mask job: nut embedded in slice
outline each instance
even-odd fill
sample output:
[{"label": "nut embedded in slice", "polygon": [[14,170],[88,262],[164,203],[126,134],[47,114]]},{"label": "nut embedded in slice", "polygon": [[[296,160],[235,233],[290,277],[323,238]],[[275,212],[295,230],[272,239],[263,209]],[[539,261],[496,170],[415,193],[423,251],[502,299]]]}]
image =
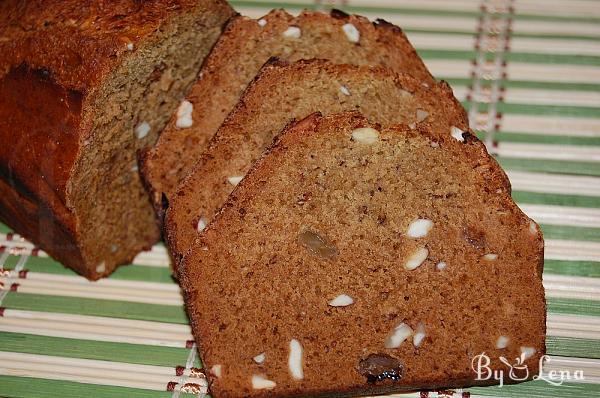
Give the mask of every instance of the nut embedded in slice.
[{"label": "nut embedded in slice", "polygon": [[337,307],[341,307],[350,305],[354,303],[354,302],[353,298],[348,295],[344,294],[340,294],[332,300],[328,302],[329,306]]},{"label": "nut embedded in slice", "polygon": [[408,270],[413,270],[417,268],[427,259],[429,252],[427,248],[421,247],[416,250],[405,262],[405,268]]},{"label": "nut embedded in slice", "polygon": [[372,144],[376,143],[379,139],[379,132],[373,128],[367,127],[362,128],[358,128],[352,131],[352,140],[365,144]]},{"label": "nut embedded in slice", "polygon": [[251,379],[252,388],[255,389],[271,389],[276,387],[276,383],[273,381],[268,379],[263,375],[253,375]]},{"label": "nut embedded in slice", "polygon": [[404,323],[400,323],[392,332],[386,339],[384,344],[386,348],[396,348],[400,346],[403,342],[413,334],[412,328],[408,325]]},{"label": "nut embedded in slice", "polygon": [[417,219],[410,224],[407,232],[407,236],[414,238],[418,238],[425,237],[433,227],[433,222],[428,219]]},{"label": "nut embedded in slice", "polygon": [[180,104],[177,110],[176,115],[177,119],[176,120],[176,128],[190,128],[193,124],[193,119],[192,115],[193,111],[193,104],[187,100],[183,100]]},{"label": "nut embedded in slice", "polygon": [[358,43],[360,39],[360,33],[358,29],[352,24],[351,23],[347,23],[342,26],[342,28],[346,36],[350,42],[354,43]]},{"label": "nut embedded in slice", "polygon": [[293,379],[297,380],[301,380],[304,378],[303,365],[303,349],[301,343],[295,339],[291,339],[289,346],[289,352],[288,363],[289,371]]}]

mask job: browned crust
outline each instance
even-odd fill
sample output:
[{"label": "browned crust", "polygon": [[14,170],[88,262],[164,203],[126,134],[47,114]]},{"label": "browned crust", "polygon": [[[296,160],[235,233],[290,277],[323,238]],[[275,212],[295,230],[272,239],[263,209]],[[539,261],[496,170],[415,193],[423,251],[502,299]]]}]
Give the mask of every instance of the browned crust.
[{"label": "browned crust", "polygon": [[[305,21],[316,23],[341,25],[347,22],[352,22],[370,34],[377,36],[377,41],[390,44],[391,48],[402,48],[407,54],[407,59],[414,61],[417,66],[409,73],[418,79],[433,83],[434,79],[400,28],[382,20],[371,22],[366,18],[358,15],[350,15],[334,9],[329,15],[320,12],[304,11],[296,18],[282,9],[275,9],[262,18],[268,22],[264,29],[258,27],[254,20],[241,16],[233,18],[228,24],[223,34],[204,63],[198,80],[187,97],[193,103],[213,94],[215,83],[203,77],[218,73],[221,62],[228,62],[235,57],[235,49],[231,42],[241,35],[248,36],[254,35],[259,37],[268,33],[273,21],[283,20],[292,25]],[[191,169],[196,160],[200,157],[202,150],[191,157],[193,161],[186,159],[184,153],[179,156],[178,164],[169,164],[169,156],[175,151],[192,151],[197,146],[192,144],[192,149],[186,148],[180,143],[182,133],[175,128],[175,114],[173,116],[154,147],[140,154],[142,165],[140,170],[156,211],[159,224],[162,225],[165,209],[162,204],[163,192],[170,199],[179,184]]]},{"label": "browned crust", "polygon": [[[199,237],[183,260],[179,275],[186,308],[201,357],[205,358],[211,349],[202,343],[211,340],[206,327],[207,320],[202,318],[202,310],[196,306],[200,299],[197,279],[193,277],[190,268],[198,265],[194,263],[196,254],[217,235],[213,233],[224,227],[238,217],[239,209],[259,193],[265,181],[273,174],[289,148],[295,147],[319,134],[324,134],[319,127],[322,123],[335,124],[355,128],[368,126],[379,130],[381,126],[370,122],[358,112],[345,112],[324,117],[317,112],[298,122],[291,122],[278,136],[237,186],[225,204]],[[311,396],[340,397],[399,392],[423,389],[455,388],[499,384],[493,380],[481,382],[474,379],[474,375],[454,380],[426,380],[422,384],[408,387],[390,384],[354,386],[344,391],[331,391],[327,389],[316,389],[305,391],[299,389],[277,394],[282,397]],[[525,222],[530,221],[512,199],[505,179],[505,175],[497,163],[487,152],[484,144],[474,137],[465,140],[464,144],[472,154],[467,159],[484,175],[506,188],[500,193],[506,206]],[[527,360],[530,379],[539,372],[539,361],[546,353],[545,341],[542,337],[542,342],[536,342],[536,354]],[[405,126],[399,125],[386,129],[411,137],[419,136],[429,137],[433,142],[440,138],[426,128],[419,127],[417,131],[409,129]],[[544,243],[542,233],[538,227],[534,238],[537,243],[537,255],[538,263],[543,264]],[[546,309],[544,300],[544,307],[540,309],[543,319],[543,328],[540,332],[541,337],[546,334]],[[255,391],[252,396],[265,397],[273,395],[266,391]],[[216,389],[211,395],[219,398],[231,396]],[[542,268],[537,275],[542,293]],[[214,377],[208,373],[209,381]],[[514,383],[507,379],[506,384]],[[211,299],[204,297],[203,302]]]}]

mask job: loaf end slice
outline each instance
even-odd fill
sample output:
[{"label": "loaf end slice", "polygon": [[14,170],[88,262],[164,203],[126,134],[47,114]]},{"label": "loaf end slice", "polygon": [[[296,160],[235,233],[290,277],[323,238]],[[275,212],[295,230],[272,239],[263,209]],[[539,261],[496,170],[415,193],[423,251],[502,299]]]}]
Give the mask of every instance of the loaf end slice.
[{"label": "loaf end slice", "polygon": [[226,119],[211,141],[208,148],[171,198],[165,221],[165,237],[174,261],[174,270],[176,275],[178,262],[188,249],[193,241],[221,207],[238,182],[271,143],[274,137],[293,119],[299,120],[317,111],[326,114],[344,111],[357,110],[371,120],[387,125],[403,123],[415,128],[419,125],[426,124],[439,135],[438,140],[451,143],[457,140],[451,136],[451,129],[468,132],[468,118],[463,108],[455,98],[450,87],[445,83],[424,83],[405,74],[400,74],[382,66],[357,66],[333,63],[325,60],[301,60],[291,64],[280,60],[270,60],[241,96],[240,101]]},{"label": "loaf end slice", "polygon": [[415,131],[403,125],[384,128],[353,112],[327,116],[313,115],[286,129],[271,149],[258,161],[184,257],[181,281],[193,332],[209,376],[211,392],[216,397],[251,396],[352,395],[489,384],[495,380],[478,380],[471,366],[480,353],[488,356],[490,370],[507,369],[501,357],[513,364],[518,357],[533,377],[545,352],[545,303],[542,283],[543,239],[537,224],[524,215],[511,199],[506,184],[481,142],[464,133],[458,147],[441,142],[426,126]]},{"label": "loaf end slice", "polygon": [[241,16],[231,21],[205,63],[197,81],[186,98],[161,135],[156,146],[141,156],[143,166],[141,170],[158,215],[158,220],[162,223],[165,208],[179,184],[189,172],[224,119],[237,103],[242,92],[269,58],[276,57],[291,61],[314,58],[330,59],[334,62],[361,65],[382,65],[399,72],[404,72],[426,82],[433,82],[433,78],[400,28],[381,20],[372,23],[366,18],[334,11],[329,15],[319,12],[305,11],[295,17],[282,10],[274,10],[267,15],[257,20]]},{"label": "loaf end slice", "polygon": [[53,257],[90,279],[97,279],[110,273],[120,264],[129,263],[138,252],[151,246],[160,236],[152,208],[137,171],[136,151],[154,144],[159,132],[199,71],[202,61],[216,41],[226,22],[234,13],[224,0],[91,1],[83,2],[74,0],[34,2],[0,1],[0,155],[0,219]]}]

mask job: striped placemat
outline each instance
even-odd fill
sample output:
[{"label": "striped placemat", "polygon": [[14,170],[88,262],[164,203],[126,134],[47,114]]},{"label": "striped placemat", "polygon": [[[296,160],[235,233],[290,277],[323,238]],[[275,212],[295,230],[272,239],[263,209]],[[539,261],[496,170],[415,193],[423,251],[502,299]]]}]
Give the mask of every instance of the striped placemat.
[{"label": "striped placemat", "polygon": [[[548,351],[550,358],[545,370],[583,371],[585,380],[567,380],[560,386],[539,380],[511,386],[406,394],[415,397],[467,397],[486,396],[509,397],[600,397],[600,1],[587,0],[336,0],[245,1],[231,2],[242,13],[256,18],[279,6],[288,10],[337,8],[375,18],[382,17],[402,27],[437,78],[449,81],[469,112],[471,122],[511,177],[514,197],[525,212],[541,224],[547,243],[544,279],[548,302]],[[176,283],[171,280],[165,248],[161,244],[138,256],[132,265],[120,268],[109,278],[92,284],[50,258],[4,226],[0,224],[0,397],[174,397],[206,394],[206,386]]]}]

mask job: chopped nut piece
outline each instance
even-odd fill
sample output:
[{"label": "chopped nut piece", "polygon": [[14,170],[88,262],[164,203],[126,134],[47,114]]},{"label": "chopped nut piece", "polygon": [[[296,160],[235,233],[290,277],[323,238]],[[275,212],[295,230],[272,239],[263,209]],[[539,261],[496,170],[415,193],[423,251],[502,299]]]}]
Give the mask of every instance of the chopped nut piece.
[{"label": "chopped nut piece", "polygon": [[304,378],[303,367],[303,360],[302,356],[303,354],[303,350],[302,346],[298,340],[292,339],[290,342],[290,348],[288,360],[288,365],[290,373],[295,380],[301,380]]},{"label": "chopped nut piece", "polygon": [[340,87],[340,92],[345,95],[348,96],[352,95],[351,94],[348,88],[344,85],[343,85],[341,86]]},{"label": "chopped nut piece", "polygon": [[353,304],[354,302],[353,298],[345,294],[341,294],[336,297],[328,303],[331,306],[338,307],[343,306],[347,306]]},{"label": "chopped nut piece", "polygon": [[97,265],[96,270],[97,273],[102,273],[106,271],[106,265],[104,261],[103,261]]},{"label": "chopped nut piece", "polygon": [[273,381],[266,379],[266,377],[262,375],[253,375],[251,380],[253,389],[271,389],[275,387],[276,387],[276,383]]},{"label": "chopped nut piece", "polygon": [[452,126],[451,129],[451,135],[457,140],[461,142],[464,142],[464,138],[463,136],[464,132],[460,129],[454,126]]},{"label": "chopped nut piece", "polygon": [[301,31],[299,27],[294,26],[290,26],[287,30],[283,32],[283,36],[287,38],[300,38],[301,36]]},{"label": "chopped nut piece", "polygon": [[425,237],[433,227],[433,222],[428,219],[417,219],[410,224],[408,228],[407,235],[413,238],[418,238]]},{"label": "chopped nut piece", "polygon": [[526,360],[534,355],[536,352],[535,348],[532,347],[522,346],[520,348],[521,355],[524,361],[525,360]]},{"label": "chopped nut piece", "polygon": [[400,323],[385,340],[385,348],[395,348],[399,347],[402,343],[404,341],[413,334],[412,328],[404,323]]},{"label": "chopped nut piece", "polygon": [[312,253],[324,259],[330,259],[336,256],[338,252],[335,246],[329,244],[326,239],[322,237],[317,233],[310,230],[305,230],[299,234],[298,238],[298,242]]},{"label": "chopped nut piece", "polygon": [[179,106],[176,113],[176,128],[188,128],[192,126],[193,122],[192,114],[193,110],[193,104],[187,100],[183,100]]},{"label": "chopped nut piece", "polygon": [[498,257],[498,255],[494,253],[487,253],[489,254],[485,254],[482,258],[487,261],[495,261]]},{"label": "chopped nut piece", "polygon": [[538,231],[538,225],[532,220],[530,220],[529,229],[530,233],[536,235]]},{"label": "chopped nut piece", "polygon": [[429,113],[424,110],[420,109],[417,109],[416,114],[417,122],[419,122],[419,123],[425,120],[429,115]]},{"label": "chopped nut piece", "polygon": [[496,348],[501,349],[503,349],[507,347],[508,346],[509,338],[506,336],[500,335],[502,336],[499,336],[496,342]]},{"label": "chopped nut piece", "polygon": [[257,363],[258,364],[263,364],[266,358],[266,354],[264,352],[260,354],[259,354],[254,357],[253,356],[253,361]]},{"label": "chopped nut piece", "polygon": [[201,217],[198,221],[197,228],[197,232],[201,232],[202,231],[206,228],[207,224],[207,220],[203,217]]},{"label": "chopped nut piece", "polygon": [[136,126],[135,130],[135,134],[138,139],[142,139],[147,136],[151,129],[150,125],[146,122],[144,121],[142,122]]},{"label": "chopped nut piece", "polygon": [[257,22],[260,27],[263,27],[267,25],[267,21],[264,19],[259,19]]},{"label": "chopped nut piece", "polygon": [[436,264],[436,268],[441,271],[442,270],[446,268],[447,267],[447,263],[442,261],[441,261]]},{"label": "chopped nut piece", "polygon": [[227,178],[228,181],[231,185],[236,186],[239,184],[244,177],[245,176],[231,176]]},{"label": "chopped nut piece", "polygon": [[409,270],[413,270],[420,266],[425,260],[429,254],[428,249],[424,248],[419,248],[409,257],[405,264],[405,268]]},{"label": "chopped nut piece", "polygon": [[222,377],[222,365],[218,364],[216,364],[211,367],[210,371],[215,377],[220,378]]},{"label": "chopped nut piece", "polygon": [[365,144],[373,144],[379,140],[379,132],[372,128],[367,127],[365,128],[358,128],[352,131],[352,140]]},{"label": "chopped nut piece", "polygon": [[415,334],[413,336],[413,344],[415,347],[419,347],[423,340],[426,336],[425,328],[423,324],[423,323],[420,322],[417,327]]},{"label": "chopped nut piece", "polygon": [[351,23],[347,23],[342,26],[342,28],[346,36],[350,42],[354,43],[358,43],[360,39],[360,33],[358,29],[352,24]]}]

